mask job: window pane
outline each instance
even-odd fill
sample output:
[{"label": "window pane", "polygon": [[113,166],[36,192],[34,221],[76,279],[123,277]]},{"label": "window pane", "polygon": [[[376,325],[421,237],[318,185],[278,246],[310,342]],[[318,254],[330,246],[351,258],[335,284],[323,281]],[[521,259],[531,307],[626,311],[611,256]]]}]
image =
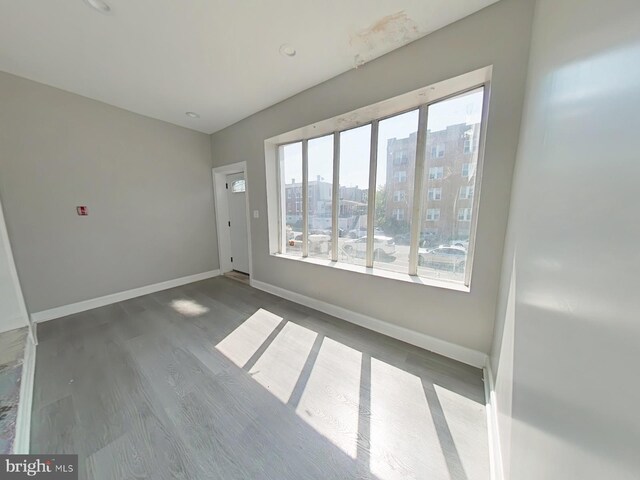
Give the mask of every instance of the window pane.
[{"label": "window pane", "polygon": [[244,179],[240,180],[236,180],[232,182],[231,189],[232,193],[239,193],[246,192],[246,184]]},{"label": "window pane", "polygon": [[375,216],[374,255],[374,267],[405,273],[408,273],[409,252],[415,164],[416,143],[418,124],[418,111],[414,110],[379,122]]},{"label": "window pane", "polygon": [[[473,210],[473,202],[482,112],[484,88],[479,89],[430,105],[428,111],[427,140],[427,152],[431,153],[426,158],[424,186],[426,193],[422,212],[418,269],[419,276],[464,282],[472,216],[476,214]],[[438,170],[442,168],[442,175],[437,175]]]},{"label": "window pane", "polygon": [[332,190],[333,168],[333,135],[330,135],[308,141],[308,147],[308,257],[330,258],[331,254],[332,214]]},{"label": "window pane", "polygon": [[282,171],[281,184],[284,188],[284,213],[283,217],[286,222],[286,238],[284,248],[284,253],[298,256],[302,256],[302,239],[303,221],[302,198],[302,142],[281,146],[280,148]]},{"label": "window pane", "polygon": [[366,242],[368,187],[369,177],[371,124],[340,133],[339,210],[339,261],[354,264],[365,265],[366,257]]}]

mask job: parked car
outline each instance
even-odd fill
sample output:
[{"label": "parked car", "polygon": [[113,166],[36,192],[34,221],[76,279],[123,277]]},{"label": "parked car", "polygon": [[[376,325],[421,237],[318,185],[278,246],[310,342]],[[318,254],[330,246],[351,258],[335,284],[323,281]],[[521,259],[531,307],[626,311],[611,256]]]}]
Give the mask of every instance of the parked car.
[{"label": "parked car", "polygon": [[396,244],[403,245],[409,245],[411,241],[411,237],[410,233],[402,233],[404,234],[399,234],[394,237]]},{"label": "parked car", "polygon": [[287,227],[286,234],[288,242],[289,240],[293,240],[300,235],[302,235],[302,232],[293,231],[288,225]]},{"label": "parked car", "polygon": [[293,238],[289,239],[288,242],[289,247],[300,249],[302,248],[303,238],[303,234],[299,232],[294,232],[294,234]]},{"label": "parked car", "polygon": [[468,249],[469,243],[469,241],[467,240],[461,239],[463,240],[453,240],[450,242],[451,246],[464,247],[462,248]]},{"label": "parked car", "polygon": [[[374,259],[381,259],[395,255],[395,242],[393,238],[384,236],[378,236],[374,236],[373,247]],[[364,257],[366,253],[367,237],[365,236],[360,238],[344,241],[343,249],[346,254],[352,256],[359,256]]]},{"label": "parked car", "polygon": [[328,253],[330,247],[331,241],[331,235],[323,234],[311,234],[308,236],[309,244],[309,252],[314,253]]},{"label": "parked car", "polygon": [[[315,253],[324,253],[328,252],[331,240],[331,236],[324,234],[308,234],[309,247],[309,251]],[[288,241],[289,247],[296,249],[302,249],[303,241],[303,233],[295,232],[296,236]]]},{"label": "parked car", "polygon": [[455,272],[464,272],[466,261],[467,252],[465,248],[457,246],[440,246],[436,248],[428,250],[425,248],[418,248],[418,265],[436,268],[450,268]]}]

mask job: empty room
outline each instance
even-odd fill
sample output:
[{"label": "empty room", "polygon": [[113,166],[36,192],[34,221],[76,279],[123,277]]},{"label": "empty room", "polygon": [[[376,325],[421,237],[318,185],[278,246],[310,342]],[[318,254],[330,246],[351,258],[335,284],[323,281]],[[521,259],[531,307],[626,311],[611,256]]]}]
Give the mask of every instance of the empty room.
[{"label": "empty room", "polygon": [[370,0],[316,1],[276,0],[0,0],[0,479],[368,480],[636,480],[640,478],[640,299],[634,291],[640,274],[639,155],[635,137],[640,130],[640,3],[636,0]]}]

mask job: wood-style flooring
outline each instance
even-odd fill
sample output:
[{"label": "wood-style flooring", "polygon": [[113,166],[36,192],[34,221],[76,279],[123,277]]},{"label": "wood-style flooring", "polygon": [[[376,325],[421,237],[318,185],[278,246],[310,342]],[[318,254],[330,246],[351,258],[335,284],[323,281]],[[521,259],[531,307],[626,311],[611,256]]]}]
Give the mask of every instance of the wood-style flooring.
[{"label": "wood-style flooring", "polygon": [[79,453],[80,479],[343,479],[489,479],[489,463],[482,377],[481,371],[263,292],[223,276],[39,324],[31,444],[32,453]]},{"label": "wood-style flooring", "polygon": [[20,392],[28,328],[24,327],[0,333],[0,454],[13,454],[17,431],[18,409],[20,401]]}]

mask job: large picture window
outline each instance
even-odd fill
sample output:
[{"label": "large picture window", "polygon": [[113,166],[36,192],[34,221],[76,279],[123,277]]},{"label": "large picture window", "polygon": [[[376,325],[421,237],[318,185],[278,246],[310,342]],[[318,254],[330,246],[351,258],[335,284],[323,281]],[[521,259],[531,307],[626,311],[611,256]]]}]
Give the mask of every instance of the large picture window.
[{"label": "large picture window", "polygon": [[484,84],[397,113],[371,119],[368,123],[316,137],[281,144],[278,149],[279,220],[284,237],[278,252],[288,256],[317,258],[372,269],[365,272],[388,271],[421,278],[469,285],[478,204],[480,156],[483,145],[486,88]]}]

